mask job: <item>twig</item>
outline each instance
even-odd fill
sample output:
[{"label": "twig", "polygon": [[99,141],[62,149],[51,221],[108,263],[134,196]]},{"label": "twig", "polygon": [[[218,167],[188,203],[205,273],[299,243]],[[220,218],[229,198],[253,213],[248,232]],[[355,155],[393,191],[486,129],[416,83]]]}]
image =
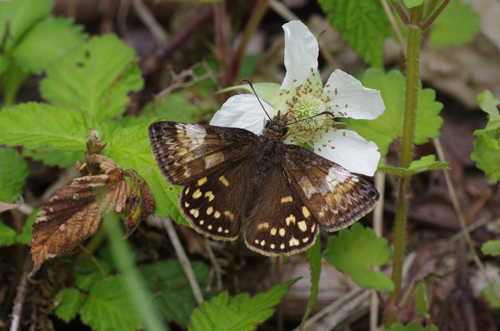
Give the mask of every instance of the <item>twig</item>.
[{"label": "twig", "polygon": [[86,247],[81,244],[78,245],[78,246],[81,250],[85,252],[94,263],[100,271],[103,276],[106,276],[106,273],[98,261],[94,256],[91,251],[89,251]]},{"label": "twig", "polygon": [[175,250],[177,254],[182,266],[187,277],[198,305],[201,305],[204,300],[203,296],[188,258],[183,248],[178,236],[172,223],[172,218],[169,216],[165,218],[162,217],[162,222],[165,228]]},{"label": "twig", "polygon": [[[500,291],[497,287],[495,282],[488,273],[487,273],[483,264],[479,258],[475,250],[474,244],[472,240],[469,232],[467,226],[466,220],[461,211],[459,202],[452,182],[448,171],[449,170],[443,169],[443,172],[452,203],[458,218],[463,234],[469,248],[470,254],[472,255],[473,259],[483,275],[492,288],[496,295],[500,300]],[[439,161],[445,162],[444,154],[439,138],[433,138],[432,141],[436,149]]]},{"label": "twig", "polygon": [[28,286],[28,275],[31,269],[31,262],[29,258],[25,258],[21,280],[17,287],[17,293],[15,298],[13,307],[12,312],[12,321],[10,331],[16,331],[19,329],[21,318],[23,305]]},{"label": "twig", "polygon": [[[383,222],[384,200],[384,192],[385,180],[386,174],[382,172],[377,172],[374,179],[376,188],[380,193],[380,199],[374,209],[373,218],[373,227],[377,237],[381,237],[383,230]],[[376,331],[378,328],[379,302],[378,293],[376,290],[372,290],[370,302],[370,331]],[[380,267],[375,266],[373,271],[379,271]],[[385,158],[381,161],[385,163]]]},{"label": "twig", "polygon": [[[216,79],[216,75],[206,62],[203,62],[202,66],[198,63],[189,68],[182,71],[178,74],[177,74],[170,65],[167,69],[172,77],[170,85],[155,95],[155,99],[160,99],[167,96],[175,90],[180,89],[186,88],[206,79],[211,78],[215,83]],[[203,67],[206,71],[203,75],[197,76],[195,70],[200,67]]]},{"label": "twig", "polygon": [[397,38],[400,45],[401,50],[405,57],[406,57],[406,44],[404,39],[398,26],[394,16],[388,4],[387,5],[387,0],[380,0],[380,1],[389,20],[392,28],[395,33]]},{"label": "twig", "polygon": [[222,284],[221,269],[220,265],[216,259],[208,238],[204,237],[205,242],[210,261],[211,261],[216,278],[217,288],[216,286],[217,292],[220,292],[222,288]]},{"label": "twig", "polygon": [[164,46],[167,42],[167,37],[165,32],[161,25],[157,22],[154,16],[151,12],[148,7],[146,7],[142,0],[132,0],[132,4],[137,13],[139,18],[144,24],[152,34],[158,46]]}]

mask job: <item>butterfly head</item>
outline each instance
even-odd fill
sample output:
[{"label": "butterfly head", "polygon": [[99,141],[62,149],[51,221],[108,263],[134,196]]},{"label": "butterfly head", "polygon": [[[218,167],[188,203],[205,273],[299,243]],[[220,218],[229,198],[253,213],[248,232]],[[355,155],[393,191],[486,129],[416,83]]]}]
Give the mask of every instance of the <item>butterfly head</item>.
[{"label": "butterfly head", "polygon": [[282,116],[279,111],[278,114],[274,116],[274,118],[273,119],[266,122],[264,132],[269,136],[273,136],[277,138],[281,138],[285,136],[288,132],[288,129],[286,125],[288,121],[288,118],[286,113],[285,112]]}]

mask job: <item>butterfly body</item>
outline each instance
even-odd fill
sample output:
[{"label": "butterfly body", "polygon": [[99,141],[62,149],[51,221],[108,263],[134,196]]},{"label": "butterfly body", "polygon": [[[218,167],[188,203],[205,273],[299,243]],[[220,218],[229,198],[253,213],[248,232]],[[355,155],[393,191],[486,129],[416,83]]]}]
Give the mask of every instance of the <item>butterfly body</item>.
[{"label": "butterfly body", "polygon": [[340,166],[300,146],[285,144],[287,118],[278,114],[272,121],[268,121],[262,134],[258,135],[243,129],[171,122],[158,122],[150,125],[149,134],[153,152],[162,174],[173,184],[184,186],[179,204],[182,212],[193,228],[204,235],[220,240],[234,240],[238,238],[243,218],[247,215],[248,221],[244,226],[244,239],[249,248],[262,254],[272,256],[298,253],[313,245],[321,225],[328,231],[335,231],[350,225],[372,209],[380,195],[371,183],[349,172]]}]

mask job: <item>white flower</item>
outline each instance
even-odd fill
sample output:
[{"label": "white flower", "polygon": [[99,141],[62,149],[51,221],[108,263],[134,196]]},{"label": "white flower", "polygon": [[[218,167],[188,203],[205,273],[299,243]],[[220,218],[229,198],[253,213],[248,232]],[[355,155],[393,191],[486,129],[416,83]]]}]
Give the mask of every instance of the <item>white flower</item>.
[{"label": "white flower", "polygon": [[[317,40],[304,24],[298,21],[292,21],[282,26],[285,32],[285,60],[286,75],[281,85],[270,83],[255,83],[254,87],[271,119],[279,111],[287,112],[290,123],[303,119],[309,119],[290,125],[285,142],[309,146],[316,153],[338,164],[352,172],[373,176],[380,158],[377,145],[373,142],[369,142],[353,131],[342,129],[328,114],[312,118],[310,117],[328,111],[336,117],[348,117],[356,119],[375,119],[383,113],[385,107],[379,91],[363,87],[359,81],[341,70],[334,70],[324,88],[318,71],[318,55],[319,49]],[[214,116],[210,124],[220,126],[244,128],[258,134],[262,132],[267,118],[256,97],[252,95],[237,95],[228,99]],[[245,88],[251,91],[247,85],[232,88]]]}]

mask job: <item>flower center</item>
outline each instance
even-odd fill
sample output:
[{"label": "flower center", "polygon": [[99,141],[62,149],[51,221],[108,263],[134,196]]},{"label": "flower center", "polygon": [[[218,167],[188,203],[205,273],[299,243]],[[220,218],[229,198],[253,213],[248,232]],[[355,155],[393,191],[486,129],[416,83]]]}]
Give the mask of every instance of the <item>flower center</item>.
[{"label": "flower center", "polygon": [[320,99],[310,94],[304,94],[299,97],[294,103],[291,108],[292,115],[296,121],[301,121],[298,123],[299,127],[311,129],[315,129],[322,126],[322,125],[325,120],[322,116],[315,116],[327,110],[324,102]]}]

